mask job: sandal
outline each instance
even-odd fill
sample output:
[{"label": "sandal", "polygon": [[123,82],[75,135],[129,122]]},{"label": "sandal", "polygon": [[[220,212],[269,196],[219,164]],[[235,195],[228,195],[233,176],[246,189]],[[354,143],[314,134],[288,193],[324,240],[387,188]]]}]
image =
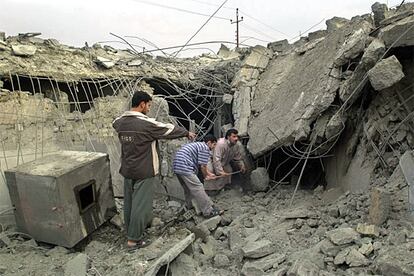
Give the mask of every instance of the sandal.
[{"label": "sandal", "polygon": [[136,242],[135,245],[127,245],[127,247],[128,251],[132,251],[142,248],[144,248],[151,244],[151,241],[148,239],[143,239],[141,240]]}]

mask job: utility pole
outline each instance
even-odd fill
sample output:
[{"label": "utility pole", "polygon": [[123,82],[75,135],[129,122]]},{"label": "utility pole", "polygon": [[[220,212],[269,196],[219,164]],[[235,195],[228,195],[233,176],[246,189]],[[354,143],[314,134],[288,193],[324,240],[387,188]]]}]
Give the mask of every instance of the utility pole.
[{"label": "utility pole", "polygon": [[242,22],[243,20],[243,15],[239,21],[238,7],[237,9],[236,7],[236,21],[230,20],[231,24],[236,24],[236,48],[239,48],[239,22]]}]

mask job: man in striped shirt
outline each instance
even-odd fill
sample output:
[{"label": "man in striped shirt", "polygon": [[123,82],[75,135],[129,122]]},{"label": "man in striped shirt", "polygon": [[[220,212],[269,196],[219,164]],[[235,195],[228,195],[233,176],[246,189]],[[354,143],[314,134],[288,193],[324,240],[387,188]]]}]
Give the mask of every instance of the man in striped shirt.
[{"label": "man in striped shirt", "polygon": [[173,163],[173,169],[176,174],[179,181],[183,187],[185,194],[186,202],[188,207],[191,206],[191,201],[193,198],[205,217],[211,217],[222,214],[223,212],[214,206],[213,203],[205,191],[203,185],[197,175],[199,165],[205,179],[213,179],[217,177],[207,170],[207,164],[210,157],[210,151],[213,150],[216,144],[217,140],[213,135],[206,135],[203,142],[194,142],[183,145],[176,153]]}]

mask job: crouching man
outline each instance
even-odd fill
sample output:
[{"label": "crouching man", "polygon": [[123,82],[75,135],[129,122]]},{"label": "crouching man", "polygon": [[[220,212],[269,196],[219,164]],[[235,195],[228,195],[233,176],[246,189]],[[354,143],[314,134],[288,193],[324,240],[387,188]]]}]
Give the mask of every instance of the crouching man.
[{"label": "crouching man", "polygon": [[194,199],[199,208],[202,212],[204,217],[209,218],[214,216],[221,215],[223,211],[214,206],[212,201],[206,193],[203,185],[197,175],[199,165],[203,175],[206,180],[213,179],[217,176],[207,170],[207,164],[210,157],[210,151],[213,150],[218,140],[212,135],[206,135],[203,142],[194,142],[183,145],[176,153],[173,163],[173,169],[184,190],[187,207],[191,207],[191,200]]}]

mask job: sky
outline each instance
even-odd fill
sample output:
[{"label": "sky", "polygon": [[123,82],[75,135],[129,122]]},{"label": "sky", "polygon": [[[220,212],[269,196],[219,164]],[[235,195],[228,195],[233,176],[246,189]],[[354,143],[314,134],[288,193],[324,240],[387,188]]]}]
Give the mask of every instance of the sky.
[{"label": "sky", "polygon": [[[271,41],[287,39],[292,42],[312,27],[311,31],[326,29],[325,21],[335,16],[350,18],[354,16],[370,13],[374,1],[362,0],[272,0],[189,0],[70,0],[2,0],[0,12],[0,31],[5,31],[7,36],[28,32],[42,32],[41,38],[54,38],[65,44],[80,47],[98,42],[111,41],[104,43],[122,49],[129,47],[123,41],[110,33],[123,37],[138,51],[167,47],[183,45],[194,35],[190,43],[213,41],[228,41],[227,46],[234,49],[236,24],[231,24],[230,19],[236,20],[236,8],[239,8],[239,17],[243,16],[243,20],[239,25],[239,33],[242,46],[265,45]],[[186,47],[179,56],[191,56],[205,52],[217,52],[220,43]],[[401,0],[379,1],[391,7],[401,4]],[[209,20],[210,16],[225,2],[224,6]],[[195,35],[205,22],[208,23]],[[159,51],[155,55],[163,55]],[[168,51],[170,53],[180,48]]]}]

